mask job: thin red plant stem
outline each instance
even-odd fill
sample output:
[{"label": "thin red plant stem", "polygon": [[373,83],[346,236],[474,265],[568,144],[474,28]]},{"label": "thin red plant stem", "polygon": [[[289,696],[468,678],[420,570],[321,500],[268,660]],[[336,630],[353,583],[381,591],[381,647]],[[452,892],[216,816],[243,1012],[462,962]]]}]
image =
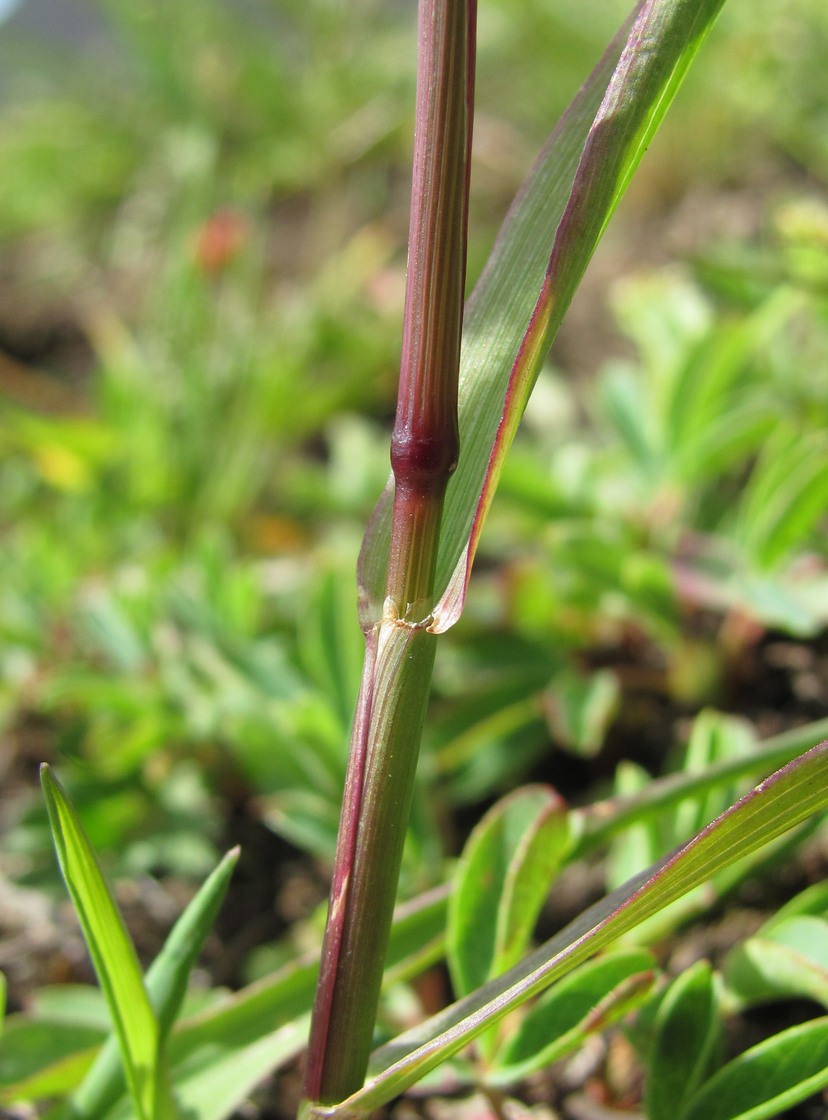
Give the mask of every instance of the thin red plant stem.
[{"label": "thin red plant stem", "polygon": [[[379,991],[436,640],[423,626],[432,606],[434,574],[445,490],[458,458],[457,392],[464,289],[472,111],[476,0],[420,0],[417,109],[408,274],[398,406],[391,451],[395,495],[388,569],[386,616],[367,632],[366,662],[355,721],[319,980],[312,1019],[305,1092],[308,1101],[335,1101],[358,1089],[364,1077]],[[394,627],[398,639],[385,646],[393,651],[381,683],[378,663],[383,627]]]},{"label": "thin red plant stem", "polygon": [[390,453],[396,488],[386,591],[401,616],[413,620],[430,610],[444,493],[459,454],[457,395],[465,277],[476,14],[476,0],[420,0],[417,109],[410,223],[408,271],[398,403]]}]

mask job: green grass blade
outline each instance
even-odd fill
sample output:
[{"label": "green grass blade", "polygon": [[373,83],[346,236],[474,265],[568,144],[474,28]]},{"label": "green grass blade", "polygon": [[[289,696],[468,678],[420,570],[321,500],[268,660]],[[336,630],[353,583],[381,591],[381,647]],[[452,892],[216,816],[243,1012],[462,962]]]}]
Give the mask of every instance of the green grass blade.
[{"label": "green grass blade", "polygon": [[[555,129],[508,214],[489,262],[467,304],[461,359],[459,408],[461,441],[460,463],[448,487],[435,586],[446,588],[436,609],[433,629],[439,633],[453,624],[461,613],[473,557],[502,466],[540,368],[574,292],[610,218],[724,0],[647,0],[639,4]],[[372,623],[381,612],[390,515],[390,493],[385,493],[368,529],[360,563],[362,625]]]},{"label": "green grass blade", "polygon": [[590,1035],[606,1028],[648,997],[656,980],[655,961],[646,951],[637,950],[632,952],[609,954],[583,965],[545,994],[528,1013],[502,1050],[497,1054],[493,1071],[488,1075],[492,1084],[503,1086],[513,1084],[583,1046]]},{"label": "green grass blade", "polygon": [[376,1108],[400,1093],[521,1004],[569,972],[593,954],[714,875],[817,812],[828,807],[828,741],[816,747],[761,783],[688,843],[590,909],[509,972],[378,1050],[372,1059],[370,1075],[363,1088],[335,1107],[308,1110],[316,1117],[339,1120],[355,1110]]},{"label": "green grass blade", "polygon": [[[454,551],[443,554],[446,568],[438,569],[450,582],[435,612],[437,632],[453,625],[461,612],[475,551],[500,473],[536,379],[568,306],[608,223],[703,40],[725,0],[648,0],[640,6],[622,53],[589,131],[552,244],[549,261],[533,308],[515,354],[505,390],[498,426],[468,533],[462,540],[452,540],[448,525],[440,544]],[[446,521],[450,524],[452,490],[448,495]],[[523,280],[519,262],[511,283]],[[557,144],[547,146],[547,153],[557,159]],[[480,410],[482,401],[475,400],[473,409]]]},{"label": "green grass blade", "polygon": [[146,984],[151,1003],[158,1017],[162,1040],[166,1037],[177,1016],[186,993],[190,972],[202,947],[214,924],[239,858],[241,848],[235,847],[226,854],[195,896],[171,931],[161,951],[148,970],[146,977]]},{"label": "green grass blade", "polygon": [[828,718],[777,734],[752,747],[751,754],[738,756],[711,766],[704,771],[672,774],[650,781],[639,792],[610,798],[573,811],[580,837],[573,858],[579,858],[594,850],[637,822],[646,822],[655,813],[680,804],[686,800],[700,799],[735,781],[759,775],[771,768],[784,765],[828,736]]},{"label": "green grass blade", "polygon": [[48,766],[41,767],[41,779],[59,864],[77,913],[94,967],[106,999],[120,1048],[127,1082],[136,1112],[142,1120],[156,1120],[158,1100],[159,1025],[148,998],[135,950],[76,812]]},{"label": "green grass blade", "polygon": [[[183,1110],[198,1099],[204,1100],[202,1075],[212,1082],[236,1070],[233,1101],[240,1102],[256,1082],[281,1063],[290,1059],[304,1046],[318,969],[318,954],[313,952],[212,1006],[175,1024],[168,1045],[168,1060],[179,1108]],[[112,1044],[108,1041],[96,1052],[92,1044],[100,1039],[100,1031],[84,1031],[77,1022],[29,1021],[21,1015],[9,1021],[9,1058],[2,1072],[7,1074],[0,1089],[0,1105],[75,1094],[63,1115],[74,1120],[113,1120],[128,1111],[122,1069],[114,1052],[117,1068],[114,1084],[100,1073],[91,1087],[83,1084],[92,1066]],[[395,912],[384,981],[389,985],[416,976],[443,955],[449,891],[445,884],[400,905]],[[201,909],[209,892],[216,906],[219,880],[233,871],[234,852],[227,855],[182,916],[145,979],[152,1000],[158,1000],[160,992],[152,980],[178,934],[182,937],[197,905]],[[203,1115],[215,1115],[218,1100],[227,1100],[228,1089],[220,1086]],[[241,1081],[241,1070],[252,1080]]]},{"label": "green grass blade", "polygon": [[[508,378],[542,285],[556,229],[566,204],[584,144],[626,40],[623,33],[616,38],[558,124],[507,215],[488,262],[465,307],[459,386],[460,460],[448,488],[441,532],[436,587],[445,587],[461,555],[470,532],[501,415]],[[360,613],[363,627],[372,625],[382,614],[387,560],[389,551],[392,484],[388,485],[369,523],[359,561]]]},{"label": "green grass blade", "polygon": [[[239,848],[228,852],[189,904],[169,935],[161,951],[147,972],[146,986],[151,1004],[158,1018],[160,1039],[164,1041],[178,1013],[185,995],[190,972],[200,950],[214,923],[239,857]],[[94,1120],[115,1102],[123,1091],[122,1067],[119,1058],[117,1037],[110,1037],[72,1100],[72,1115],[80,1120]]]}]

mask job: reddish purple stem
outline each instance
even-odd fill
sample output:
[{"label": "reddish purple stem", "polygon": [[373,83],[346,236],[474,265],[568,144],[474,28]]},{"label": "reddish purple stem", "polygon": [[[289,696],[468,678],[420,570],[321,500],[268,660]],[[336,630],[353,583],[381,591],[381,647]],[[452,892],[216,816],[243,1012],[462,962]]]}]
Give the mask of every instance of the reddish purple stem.
[{"label": "reddish purple stem", "polygon": [[457,394],[464,291],[476,0],[420,0],[417,110],[407,289],[398,405],[391,452],[395,494],[387,584],[397,621],[383,624],[402,626],[406,639],[395,646],[397,663],[384,666],[387,677],[380,689],[376,667],[381,622],[367,632],[366,661],[354,725],[321,968],[313,1014],[305,1090],[308,1101],[337,1101],[357,1089],[364,1078],[381,980],[436,641],[420,624],[430,613],[444,494],[459,453]]},{"label": "reddish purple stem", "polygon": [[442,504],[448,480],[456,466],[459,450],[457,395],[464,294],[473,89],[476,0],[421,0],[419,22],[419,67],[406,300],[398,402],[391,449],[395,494],[387,589],[402,616],[412,609],[421,613],[430,611]]}]

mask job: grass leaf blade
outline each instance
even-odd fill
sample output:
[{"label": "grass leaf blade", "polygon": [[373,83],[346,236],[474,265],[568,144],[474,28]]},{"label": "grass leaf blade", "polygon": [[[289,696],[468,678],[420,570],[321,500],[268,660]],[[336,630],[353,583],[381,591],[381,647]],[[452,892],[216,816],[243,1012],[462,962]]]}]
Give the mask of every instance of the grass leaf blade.
[{"label": "grass leaf blade", "polygon": [[[468,533],[460,539],[453,534],[466,510],[452,511],[453,489],[449,487],[438,577],[447,578],[446,590],[435,611],[435,632],[450,628],[460,615],[479,537],[508,451],[540,369],[574,293],[614,211],[701,44],[725,0],[648,0],[639,6],[618,63],[590,127],[554,237],[551,254],[536,302],[514,353],[504,396],[493,397],[501,404],[495,437],[482,447],[491,447]],[[463,405],[470,403],[475,414],[490,408],[493,402],[476,371],[472,383],[464,382],[461,367],[461,448],[469,455],[469,443],[463,436]],[[559,159],[561,142],[569,130],[565,127],[549,144],[529,179],[532,183],[545,159]],[[601,81],[607,55],[581,92],[585,108]],[[550,199],[535,200],[556,212],[561,202],[555,193]],[[525,284],[525,270],[516,269],[511,282]],[[527,191],[520,204],[527,207],[533,192]],[[473,305],[469,305],[470,330],[474,329]],[[471,454],[477,458],[480,442],[473,444]],[[515,318],[505,329],[514,331]],[[571,126],[582,119],[577,112]]]},{"label": "grass leaf blade", "polygon": [[373,1109],[397,1095],[512,1010],[625,933],[728,866],[828,806],[828,742],[824,742],[772,775],[686,844],[594,906],[513,969],[375,1052],[366,1086],[338,1106],[315,1110],[315,1116],[338,1120],[356,1109]]},{"label": "grass leaf blade", "polygon": [[[146,987],[159,1023],[159,1034],[162,1041],[167,1035],[181,1007],[191,969],[217,915],[239,857],[239,849],[235,848],[227,853],[199,890],[173,928],[146,975]],[[101,1050],[94,1064],[72,1099],[73,1116],[81,1120],[100,1116],[116,1101],[123,1090],[122,1069],[118,1053],[118,1040],[111,1036]]]},{"label": "grass leaf blade", "polygon": [[149,1001],[134,947],[76,812],[48,765],[41,767],[41,781],[60,867],[80,921],[89,952],[108,1005],[121,1051],[127,1081],[136,1111],[142,1120],[156,1120],[158,1098],[159,1025]]}]

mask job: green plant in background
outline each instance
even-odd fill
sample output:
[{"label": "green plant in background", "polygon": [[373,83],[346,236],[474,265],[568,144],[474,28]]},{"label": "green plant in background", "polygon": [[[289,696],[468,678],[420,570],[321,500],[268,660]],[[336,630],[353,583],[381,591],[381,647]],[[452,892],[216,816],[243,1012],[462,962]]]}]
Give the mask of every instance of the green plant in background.
[{"label": "green plant in background", "polygon": [[[824,625],[825,584],[821,569],[806,561],[824,552],[818,521],[825,506],[824,404],[819,386],[799,373],[797,385],[790,374],[807,362],[804,352],[792,360],[790,346],[802,330],[810,341],[825,336],[824,302],[791,285],[780,285],[750,313],[714,318],[710,299],[684,279],[668,275],[629,281],[615,293],[616,314],[641,354],[641,363],[615,363],[603,372],[598,385],[594,444],[573,469],[573,440],[553,449],[546,483],[539,480],[525,498],[547,511],[545,562],[565,571],[561,591],[583,610],[613,612],[606,598],[615,591],[614,614],[639,618],[661,641],[676,642],[680,607],[741,611],[765,625],[811,635]],[[521,502],[522,473],[506,479],[514,501]]]},{"label": "green plant in background", "polygon": [[[462,38],[462,16],[453,8],[421,7],[421,60],[407,307],[400,392],[392,451],[394,483],[375,515],[360,557],[362,616],[368,649],[354,732],[321,973],[311,1035],[307,1090],[310,1101],[333,1102],[358,1090],[367,1059],[368,1029],[379,990],[379,967],[401,847],[398,816],[407,810],[433,652],[429,635],[444,632],[459,616],[479,535],[501,467],[543,357],[596,244],[650,137],[720,6],[690,12],[682,6],[643,6],[637,12],[628,42],[606,89],[597,77],[593,87],[600,99],[595,120],[587,109],[592,90],[588,83],[540,160],[467,308],[459,390],[461,459],[443,508],[443,495],[456,458],[456,421],[453,416],[455,327],[451,302],[463,264],[457,258],[465,243],[463,193],[468,184],[460,115],[469,79],[461,64],[469,49]],[[563,178],[567,145],[572,144],[573,185],[564,178],[548,261],[539,254],[540,276],[534,275],[528,252],[510,260],[511,239],[536,204],[535,220],[549,208],[547,180],[543,211],[533,195],[555,153],[555,173]],[[451,52],[451,31],[460,39]],[[606,67],[616,63],[610,49]]]},{"label": "green plant in background", "polygon": [[[536,785],[509,795],[477,825],[451,882],[391,913],[436,638],[460,616],[479,535],[504,458],[546,351],[595,245],[720,4],[641,3],[565,116],[526,183],[467,308],[459,373],[460,464],[442,498],[457,452],[452,434],[465,232],[472,10],[443,1],[422,4],[420,103],[404,366],[393,455],[396,479],[371,522],[360,562],[362,619],[368,640],[330,918],[311,1035],[307,1115],[344,1117],[382,1105],[448,1061],[461,1083],[506,1087],[580,1045],[587,1036],[639,1007],[640,1046],[648,1070],[647,1109],[655,1119],[676,1099],[672,1038],[684,1037],[680,1115],[770,1116],[826,1084],[824,1019],[785,1032],[725,1065],[717,1047],[720,1015],[780,992],[824,992],[824,895],[811,894],[760,934],[784,959],[789,980],[777,984],[755,964],[764,952],[749,941],[725,967],[722,983],[704,965],[688,972],[663,993],[653,958],[639,943],[682,920],[704,883],[726,891],[779,836],[807,824],[828,802],[825,744],[790,762],[826,733],[819,724],[755,745],[738,724],[708,713],[699,718],[677,773],[645,785],[635,770],[621,769],[614,798],[570,811],[554,792]],[[77,993],[47,995],[34,1015],[8,1027],[2,1101],[67,1098],[66,1114],[77,1117],[226,1116],[267,1071],[296,1056],[305,1043],[317,969],[316,959],[300,960],[236,994],[210,993],[199,1008],[182,1005],[190,968],[220,903],[235,857],[228,856],[195,899],[143,980],[128,938],[70,802],[46,769],[42,780],[61,865],[76,904],[115,1032],[95,1058],[104,1031],[99,1011],[83,1039],[64,1031],[33,1057],[42,1025],[78,1021]],[[273,795],[269,811],[288,835],[321,852],[330,841],[317,818],[342,769],[335,742],[349,716],[353,644],[329,642],[340,630],[336,582],[319,587],[320,627],[306,626],[295,648],[253,634],[256,587],[241,574],[227,589],[207,578],[195,598],[174,587],[158,615],[178,636],[166,649],[138,587],[92,599],[86,622],[99,652],[122,670],[152,665],[147,692],[157,716],[118,761],[129,780],[170,736],[233,742],[241,761]],[[664,497],[710,480],[710,493],[767,432],[768,405],[759,389],[742,414],[728,394],[753,354],[749,342],[762,311],[749,323],[718,331],[703,322],[678,331],[651,366],[663,376],[657,393],[640,394],[628,370],[608,373],[603,405],[637,501],[657,509]],[[736,536],[750,562],[772,572],[813,532],[823,475],[784,440],[777,456],[793,468],[793,516],[761,526],[774,488],[774,458],[758,463]],[[535,918],[559,871],[612,840],[612,893],[538,948],[530,949]],[[457,1002],[396,1037],[392,983],[417,973],[446,952]],[[575,677],[558,681],[556,717],[582,747],[600,738],[614,699],[612,685]],[[100,674],[56,681],[53,697],[79,700],[94,719]],[[469,756],[454,727],[432,746],[429,764],[450,771]],[[384,959],[386,976],[385,1041],[369,1060]],[[503,778],[502,759],[468,781],[479,796]],[[718,530],[717,512],[703,502],[682,520]],[[674,548],[653,532],[645,537],[643,573],[653,540],[656,564]],[[779,765],[784,768],[726,809],[746,781]],[[642,579],[642,600],[664,602],[666,581]],[[273,727],[281,728],[284,753],[274,761],[264,747]],[[564,666],[547,650],[539,675],[564,677]],[[493,736],[520,725],[523,694]],[[135,693],[123,693],[124,726],[132,721]],[[586,511],[591,532],[601,533],[601,508]],[[242,501],[207,503],[215,517]],[[664,612],[650,611],[665,634]]]},{"label": "green plant in background", "polygon": [[[735,851],[749,857],[779,830],[808,818],[812,807],[824,803],[824,748],[785,769],[661,865],[635,878],[505,974],[499,970],[526,953],[536,912],[558,870],[637,821],[656,820],[655,814],[698,810],[699,799],[718,795],[722,787],[793,756],[827,728],[815,725],[758,745],[753,754],[652,782],[645,791],[569,812],[554,793],[539,786],[514,793],[484,817],[471,837],[449,896],[443,887],[413,900],[396,911],[386,964],[387,988],[424,970],[447,951],[458,993],[486,979],[485,985],[413,1033],[386,1045],[371,1062],[375,1074],[355,1103],[376,1104],[391,1097],[481,1032],[486,1043],[480,1059],[451,1064],[451,1082],[505,1087],[574,1048],[636,1005],[643,1009],[634,1037],[652,1079],[660,1076],[652,1034],[663,1015],[661,986],[649,1000],[657,974],[651,955],[632,945],[579,966],[593,951],[631,933],[640,920],[724,868]],[[269,1070],[295,1057],[304,1046],[319,960],[314,952],[232,995],[219,991],[184,996],[187,975],[214,917],[236,860],[232,852],[209,879],[174,929],[144,979],[163,1044],[150,1080],[169,1077],[179,1109],[206,1118],[227,1116]],[[13,1016],[5,1026],[0,1103],[70,1096],[72,1117],[129,1116],[115,1037],[106,1042],[110,1021],[87,988],[42,988],[29,1014]],[[728,992],[710,1013],[719,1016],[793,992],[823,1000],[825,980],[821,948],[825,889],[818,888],[789,903],[756,939],[733,951],[725,964]],[[134,957],[87,840],[61,788],[47,770],[43,778],[61,861],[69,873],[107,999],[124,1001],[111,1007],[111,1020],[132,1026]],[[777,1037],[768,1044],[768,1061],[785,1058],[758,1115],[774,1116],[782,1092],[790,1104],[824,1083],[824,1054],[817,1044],[822,1019]],[[570,975],[528,1010],[519,1030],[501,1035],[497,1020],[553,975]],[[736,1095],[724,1116],[742,1116],[742,1098]],[[140,1037],[124,1044],[142,1051]],[[769,938],[776,956],[764,956]]]}]

